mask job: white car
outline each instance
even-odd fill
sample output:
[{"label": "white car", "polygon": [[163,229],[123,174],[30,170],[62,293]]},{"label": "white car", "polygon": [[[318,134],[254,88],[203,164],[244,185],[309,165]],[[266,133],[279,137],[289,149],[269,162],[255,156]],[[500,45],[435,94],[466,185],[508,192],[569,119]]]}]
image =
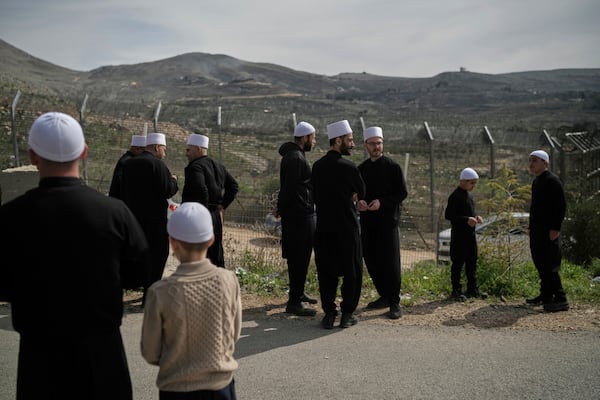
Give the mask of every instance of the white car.
[{"label": "white car", "polygon": [[[521,212],[511,212],[509,221],[509,214],[504,214],[493,215],[483,219],[483,223],[476,225],[475,229],[478,245],[485,243],[493,243],[497,241],[506,234],[510,242],[520,242],[528,240],[529,213]],[[451,229],[449,228],[440,232],[438,238],[438,260],[446,262],[450,261],[450,251]],[[507,232],[500,232],[505,230]]]}]

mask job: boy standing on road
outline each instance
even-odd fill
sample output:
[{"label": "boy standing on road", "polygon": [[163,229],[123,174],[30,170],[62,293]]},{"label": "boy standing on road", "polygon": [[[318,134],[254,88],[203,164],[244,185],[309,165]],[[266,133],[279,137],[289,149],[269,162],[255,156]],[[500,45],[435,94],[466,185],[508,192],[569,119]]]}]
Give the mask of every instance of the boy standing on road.
[{"label": "boy standing on road", "polygon": [[235,345],[241,334],[242,311],[240,287],[235,272],[214,265],[207,257],[207,251],[214,241],[212,217],[207,208],[196,202],[181,203],[171,216],[167,225],[170,245],[180,264],[172,275],[153,284],[148,290],[142,328],[141,353],[148,363],[159,366],[157,381],[161,400],[198,399],[236,399],[233,373],[239,365],[234,358]]},{"label": "boy standing on road", "polygon": [[[481,217],[475,213],[475,204],[471,193],[478,181],[479,177],[476,171],[471,168],[466,168],[461,171],[459,185],[449,197],[444,217],[451,222],[451,235],[450,254],[452,263],[451,268],[451,274],[452,292],[450,297],[454,300],[463,301],[468,297],[476,297],[487,298],[487,293],[479,291],[477,281],[476,272],[478,253],[475,231],[476,224],[483,222]],[[467,290],[464,296],[461,290],[461,272],[464,264],[467,281]]]}]

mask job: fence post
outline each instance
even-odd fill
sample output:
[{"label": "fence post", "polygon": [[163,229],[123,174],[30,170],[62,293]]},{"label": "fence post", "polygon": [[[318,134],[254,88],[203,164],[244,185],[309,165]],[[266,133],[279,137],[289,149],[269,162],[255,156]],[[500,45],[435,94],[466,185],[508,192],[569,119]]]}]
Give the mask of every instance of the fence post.
[{"label": "fence post", "polygon": [[483,126],[485,137],[489,143],[490,147],[490,177],[491,179],[495,178],[496,174],[495,149],[495,142],[487,126]]},{"label": "fence post", "polygon": [[221,163],[223,162],[222,155],[222,146],[221,127],[221,106],[218,106],[217,124],[219,147],[219,162]]},{"label": "fence post", "polygon": [[[85,119],[84,117],[86,106],[88,99],[88,94],[86,93],[83,100],[80,110],[79,114],[80,120],[80,124],[82,129],[85,133]],[[83,179],[86,185],[88,185],[87,163],[87,157],[82,159],[82,171]]]},{"label": "fence post", "polygon": [[424,120],[424,127],[426,132],[430,147],[430,185],[431,219],[433,232],[437,232],[437,221],[435,211],[435,184],[434,175],[435,171],[434,160],[434,149],[433,145],[434,139],[428,123]]},{"label": "fence post", "polygon": [[[364,130],[365,132],[366,126],[363,118],[361,115],[360,120],[362,129],[363,139],[364,139]],[[366,149],[363,145],[363,157],[365,160],[368,156],[368,154]],[[360,142],[364,144],[364,140],[363,141]]]},{"label": "fence post", "polygon": [[12,140],[13,148],[15,159],[15,167],[19,167],[20,165],[19,152],[17,140],[17,136],[15,118],[15,114],[16,106],[19,100],[22,92],[18,90],[12,102],[11,107],[11,122]]},{"label": "fence post", "polygon": [[153,117],[154,128],[154,132],[157,133],[158,131],[158,122],[159,116],[161,109],[162,104],[160,100],[155,111],[154,118]]}]

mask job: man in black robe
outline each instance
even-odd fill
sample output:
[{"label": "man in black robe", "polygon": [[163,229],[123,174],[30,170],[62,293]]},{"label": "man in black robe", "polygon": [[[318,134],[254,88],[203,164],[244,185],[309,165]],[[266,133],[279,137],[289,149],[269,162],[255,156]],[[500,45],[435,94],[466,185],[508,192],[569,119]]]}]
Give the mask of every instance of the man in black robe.
[{"label": "man in black robe", "polygon": [[304,152],[313,150],[316,140],[316,129],[310,124],[303,121],[294,128],[294,141],[285,143],[280,146],[279,152],[282,157],[280,165],[280,186],[275,215],[281,217],[282,238],[281,236],[282,256],[287,262],[289,282],[288,302],[286,306],[286,312],[300,316],[315,316],[317,311],[304,303],[317,304],[316,300],[306,295],[304,291],[308,269],[313,251],[315,228],[315,214],[312,187],[310,183],[311,169]]},{"label": "man in black robe", "polygon": [[146,142],[146,135],[133,135],[132,138],[130,147],[118,160],[113,171],[113,175],[109,189],[108,196],[114,197],[122,199],[121,190],[122,192],[122,171],[124,163],[131,158],[140,154],[145,150]]},{"label": "man in black robe", "polygon": [[390,308],[388,315],[390,319],[397,319],[401,317],[400,301],[401,277],[400,246],[399,237],[400,204],[408,196],[402,168],[392,159],[383,155],[383,135],[381,127],[371,127],[364,130],[364,145],[369,155],[368,159],[361,163],[358,168],[366,185],[366,196],[357,203],[357,207],[360,212],[361,235],[363,255],[366,266],[375,287],[380,297],[367,305],[368,309]]},{"label": "man in black robe", "polygon": [[360,298],[362,283],[362,258],[359,227],[357,217],[356,202],[365,195],[365,185],[355,164],[341,156],[349,155],[354,146],[352,131],[347,120],[342,120],[326,126],[331,150],[324,156],[313,164],[311,178],[317,217],[315,243],[315,260],[318,276],[321,302],[325,315],[321,324],[326,330],[333,327],[337,314],[336,295],[339,282],[339,277],[343,277],[341,288],[342,301],[340,307],[342,314],[339,327],[348,328],[358,322],[354,314]]},{"label": "man in black robe", "polygon": [[166,229],[167,221],[168,200],[178,191],[177,179],[169,170],[163,160],[166,155],[166,139],[163,133],[151,133],[147,135],[145,152],[128,160],[123,167],[123,179],[122,188],[123,200],[135,215],[143,229],[150,247],[152,255],[152,264],[149,274],[149,280],[144,290],[144,300],[147,288],[153,283],[161,279],[169,252],[168,234]]},{"label": "man in black robe", "polygon": [[186,150],[186,156],[188,163],[184,170],[185,180],[182,195],[182,202],[198,202],[204,205],[210,212],[213,219],[214,243],[209,247],[207,255],[213,264],[225,268],[223,241],[223,233],[224,211],[233,201],[239,190],[239,185],[235,179],[222,164],[208,156],[209,137],[203,135],[192,133],[188,139]]},{"label": "man in black robe", "polygon": [[0,263],[0,300],[11,303],[12,326],[20,335],[17,381],[17,399],[132,399],[132,387],[120,330],[123,308],[123,289],[133,289],[145,285],[145,273],[149,266],[149,250],[144,234],[135,217],[122,201],[108,197],[84,185],[79,176],[79,160],[87,156],[87,148],[81,127],[75,119],[63,113],[50,112],[42,115],[34,122],[29,133],[29,159],[39,169],[40,185],[0,207],[0,243],[16,256],[16,261],[4,257]]},{"label": "man in black robe", "polygon": [[558,177],[548,170],[549,156],[544,150],[536,150],[529,155],[529,170],[535,177],[532,186],[532,194],[530,210],[530,247],[532,258],[540,279],[540,295],[525,301],[529,304],[543,304],[544,310],[550,312],[565,311],[569,310],[569,304],[563,288],[559,271],[562,260],[560,245],[560,231],[566,212],[566,201],[562,183]]}]

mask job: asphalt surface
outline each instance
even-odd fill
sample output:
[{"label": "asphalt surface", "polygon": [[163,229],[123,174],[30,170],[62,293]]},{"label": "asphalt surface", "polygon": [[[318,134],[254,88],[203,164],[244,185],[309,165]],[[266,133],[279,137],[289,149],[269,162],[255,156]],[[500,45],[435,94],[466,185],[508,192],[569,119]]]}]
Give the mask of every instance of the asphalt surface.
[{"label": "asphalt surface", "polygon": [[[235,375],[237,397],[241,400],[379,399],[600,399],[600,333],[581,331],[558,332],[502,328],[476,329],[461,327],[431,327],[379,324],[375,320],[359,322],[356,326],[346,329],[323,330],[319,324],[321,313],[314,318],[301,319],[283,314],[268,317],[261,313],[245,312],[242,335],[235,352],[240,365]],[[138,351],[142,313],[126,313],[122,327],[134,388],[134,397],[138,400],[158,400],[158,392],[155,383],[157,368],[146,364]],[[19,336],[12,329],[8,306],[0,307],[0,400],[15,399],[16,368]]]}]

